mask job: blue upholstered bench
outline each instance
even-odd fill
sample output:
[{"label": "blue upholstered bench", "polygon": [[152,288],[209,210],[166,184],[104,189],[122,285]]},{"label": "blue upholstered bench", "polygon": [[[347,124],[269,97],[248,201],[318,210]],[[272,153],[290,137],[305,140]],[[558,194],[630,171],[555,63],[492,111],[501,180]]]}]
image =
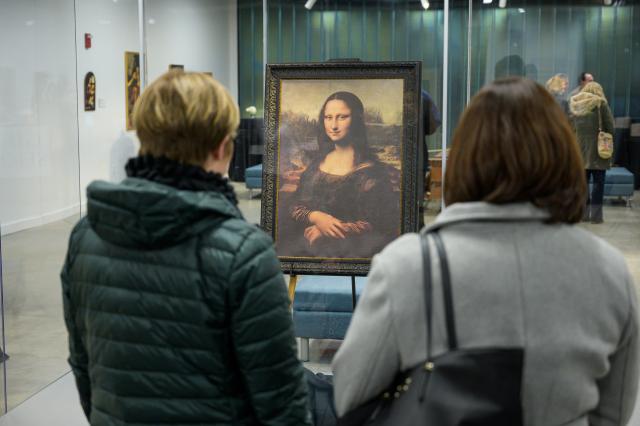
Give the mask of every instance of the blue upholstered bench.
[{"label": "blue upholstered bench", "polygon": [[604,197],[614,197],[626,199],[627,205],[631,207],[631,202],[634,192],[634,176],[630,171],[623,167],[613,167],[606,171],[605,180]]},{"label": "blue upholstered bench", "polygon": [[629,206],[634,193],[634,176],[630,171],[623,167],[613,167],[607,171],[605,177],[605,186],[604,195],[610,197],[620,197],[625,198]]},{"label": "blue upholstered bench", "polygon": [[[301,338],[300,347],[301,360],[308,361],[308,339],[344,339],[353,312],[352,303],[352,297],[351,278],[339,276],[300,276],[297,284],[293,306],[293,318],[295,330],[295,336]],[[366,277],[356,277],[356,299],[360,295],[366,283]]]},{"label": "blue upholstered bench", "polygon": [[254,166],[250,167],[245,170],[245,182],[246,186],[249,191],[249,198],[253,196],[252,191],[255,189],[262,189],[262,163]]}]

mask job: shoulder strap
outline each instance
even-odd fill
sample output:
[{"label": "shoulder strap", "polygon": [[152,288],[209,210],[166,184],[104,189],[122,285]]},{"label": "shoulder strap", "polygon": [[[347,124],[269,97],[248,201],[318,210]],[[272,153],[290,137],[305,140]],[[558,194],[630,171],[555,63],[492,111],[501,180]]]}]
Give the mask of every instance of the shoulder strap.
[{"label": "shoulder strap", "polygon": [[423,263],[423,274],[424,296],[426,318],[427,336],[426,342],[427,346],[427,360],[431,360],[432,338],[432,293],[431,272],[430,249],[427,234],[420,234]]},{"label": "shoulder strap", "polygon": [[433,235],[435,243],[438,253],[441,266],[441,277],[445,310],[446,327],[449,350],[456,350],[458,346],[455,322],[455,318],[453,304],[453,297],[450,279],[450,274],[446,252],[440,235],[436,231]]},{"label": "shoulder strap", "polygon": [[599,131],[602,132],[602,121],[601,108],[602,107],[598,106],[598,110],[599,126]]},{"label": "shoulder strap", "polygon": [[[450,274],[446,252],[441,237],[437,231],[432,233],[440,262],[441,276],[445,313],[445,323],[447,335],[448,349],[451,351],[458,349],[458,345],[453,304],[453,296],[450,278]],[[422,251],[423,257],[423,274],[425,306],[427,326],[427,358],[431,359],[433,321],[432,295],[431,265],[430,258],[430,252],[427,234],[421,236]]]}]

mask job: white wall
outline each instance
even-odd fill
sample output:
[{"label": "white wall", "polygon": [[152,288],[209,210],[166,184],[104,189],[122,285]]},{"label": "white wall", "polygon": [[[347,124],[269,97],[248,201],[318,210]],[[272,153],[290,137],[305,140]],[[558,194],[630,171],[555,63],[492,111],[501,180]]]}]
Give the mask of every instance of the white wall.
[{"label": "white wall", "polygon": [[[78,82],[78,108],[80,136],[80,183],[82,190],[82,202],[86,204],[86,186],[95,179],[119,181],[125,177],[124,166],[128,158],[136,155],[138,144],[135,132],[126,130],[125,111],[125,74],[124,57],[125,51],[140,52],[138,24],[138,0],[78,0],[77,5]],[[96,111],[84,111],[84,77],[89,70],[96,75]],[[84,33],[92,34],[92,48],[84,49]]]},{"label": "white wall", "polygon": [[[85,189],[90,182],[96,179],[119,181],[125,177],[124,166],[128,158],[136,155],[139,145],[135,132],[125,130],[125,84],[124,51],[139,51],[138,10],[137,0],[81,0],[78,4],[78,68],[80,135],[80,170],[83,205],[86,201]],[[216,78],[226,85],[237,100],[237,16],[235,0],[146,0],[145,5],[147,58],[148,62],[148,82],[152,81],[167,70],[169,64],[183,64],[187,70],[212,72]],[[83,105],[83,92],[84,76],[89,71],[95,72],[97,83],[97,105],[95,112],[85,112]],[[84,33],[92,33],[92,49],[84,50]]]},{"label": "white wall", "polygon": [[169,64],[183,64],[186,71],[203,71],[212,72],[214,77],[226,86],[237,101],[237,77],[238,73],[237,46],[237,0],[147,0],[145,4],[146,36],[149,83],[167,70]]},{"label": "white wall", "polygon": [[[139,51],[138,0],[0,0],[0,136],[0,220],[3,235],[80,213],[80,206],[86,202],[86,186],[95,179],[119,181],[125,177],[124,166],[128,158],[136,155],[139,144],[134,132],[125,130],[125,86],[124,51]],[[236,0],[146,0],[146,18],[148,74],[149,82],[166,71],[169,64],[183,64],[187,70],[211,72],[237,98],[237,9]],[[96,111],[84,112],[84,75],[90,71],[96,75]],[[84,33],[92,34],[92,49],[84,49]]]},{"label": "white wall", "polygon": [[0,103],[0,223],[3,235],[65,217],[78,212],[79,199],[74,30],[74,0],[0,0]]}]

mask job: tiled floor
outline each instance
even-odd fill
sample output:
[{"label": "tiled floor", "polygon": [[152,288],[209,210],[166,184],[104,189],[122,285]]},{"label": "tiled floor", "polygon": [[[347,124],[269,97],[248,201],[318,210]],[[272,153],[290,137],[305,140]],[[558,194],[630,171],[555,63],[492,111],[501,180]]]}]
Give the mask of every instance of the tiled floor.
[{"label": "tiled floor", "polygon": [[[2,255],[5,319],[6,348],[11,357],[4,365],[6,369],[8,408],[13,408],[68,372],[66,338],[62,316],[60,286],[58,277],[66,249],[68,235],[77,217],[2,237]],[[610,205],[605,208],[605,223],[600,225],[581,225],[617,246],[624,254],[640,291],[640,201],[638,207],[628,208],[622,205]],[[0,418],[0,425],[45,424],[34,421],[30,423],[15,414],[33,412],[32,406],[41,400],[59,407],[61,399],[68,405],[74,405],[68,415],[75,418],[79,416],[78,423],[54,421],[48,424],[85,424],[79,411],[71,377],[66,376],[33,399],[28,401],[8,417]],[[330,360],[339,346],[340,341],[311,341],[309,367],[315,370],[328,372]],[[249,199],[247,191],[241,185],[237,185],[240,206],[248,222],[259,223],[260,198]],[[427,220],[431,221],[436,212],[429,210]],[[640,426],[640,418],[633,424]]]}]

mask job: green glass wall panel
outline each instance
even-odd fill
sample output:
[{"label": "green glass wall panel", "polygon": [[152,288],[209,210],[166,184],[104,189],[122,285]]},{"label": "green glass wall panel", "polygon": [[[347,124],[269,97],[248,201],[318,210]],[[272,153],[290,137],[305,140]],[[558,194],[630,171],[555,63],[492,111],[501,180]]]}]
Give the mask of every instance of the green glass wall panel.
[{"label": "green glass wall panel", "polygon": [[[474,0],[471,37],[471,74],[467,76],[468,7],[456,6],[450,10],[449,61],[449,131],[455,126],[466,102],[466,85],[469,78],[472,95],[501,72],[518,73],[543,83],[556,73],[566,73],[574,86],[580,71],[591,71],[603,85],[616,116],[630,116],[640,119],[640,19],[640,5],[609,7],[573,5],[571,1],[542,2],[538,0],[520,2],[522,7],[502,9]],[[423,86],[441,107],[442,91],[443,34],[444,14],[442,9],[424,11],[415,0],[319,0],[311,12],[304,8],[304,1],[270,0],[268,4],[268,63],[323,61],[333,58],[359,58],[366,61],[418,60],[423,62]],[[240,106],[243,110],[250,105],[256,105],[261,116],[263,104],[262,1],[238,0]]]},{"label": "green glass wall panel", "polygon": [[[305,10],[303,1],[279,0],[269,0],[268,5],[268,63],[307,62],[324,61],[334,58],[359,58],[364,61],[419,60],[423,62],[423,87],[428,90],[439,105],[442,94],[442,48],[443,10],[425,12],[412,1],[404,0],[393,3],[378,0],[326,1],[319,0],[312,11]],[[259,116],[263,114],[262,2],[254,0],[238,0],[239,62],[239,103],[244,116],[246,107],[253,105],[257,107]],[[460,52],[466,52],[466,48],[459,47]],[[461,47],[466,39],[458,43]],[[434,147],[436,138],[432,138]]]},{"label": "green glass wall panel", "polygon": [[581,71],[590,71],[603,86],[616,116],[631,116],[640,120],[640,110],[637,99],[640,95],[634,72],[639,66],[637,57],[640,28],[638,20],[639,5],[608,7],[576,5],[566,1],[558,1],[553,4],[540,5],[539,1],[523,2],[522,8],[499,9],[479,6],[474,9],[472,33],[472,71],[471,80],[472,92],[479,90],[485,83],[492,80],[500,67],[499,61],[510,57],[505,68],[515,71],[513,54],[520,58],[524,67],[522,74],[543,83],[556,73],[567,73],[573,86],[577,85],[577,78]]}]

